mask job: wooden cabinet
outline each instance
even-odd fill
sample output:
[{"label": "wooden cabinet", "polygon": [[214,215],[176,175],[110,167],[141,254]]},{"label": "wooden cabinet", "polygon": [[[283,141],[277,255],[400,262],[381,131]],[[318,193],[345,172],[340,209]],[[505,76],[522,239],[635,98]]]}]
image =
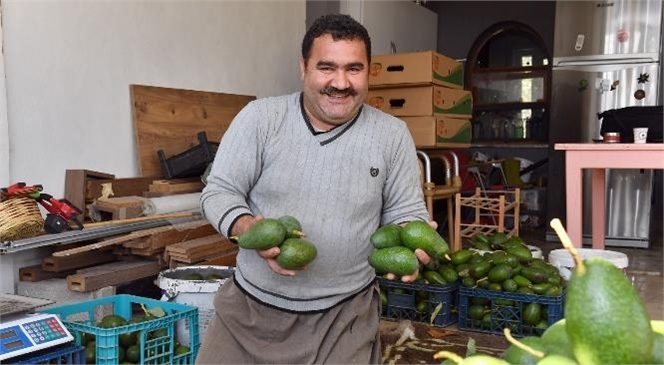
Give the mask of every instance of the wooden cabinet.
[{"label": "wooden cabinet", "polygon": [[515,22],[502,22],[489,27],[475,42],[469,53],[466,65],[465,85],[473,94],[473,143],[505,144],[544,143],[548,140],[548,130],[550,94],[550,81],[551,71],[548,52],[541,37],[531,28],[523,24]]}]

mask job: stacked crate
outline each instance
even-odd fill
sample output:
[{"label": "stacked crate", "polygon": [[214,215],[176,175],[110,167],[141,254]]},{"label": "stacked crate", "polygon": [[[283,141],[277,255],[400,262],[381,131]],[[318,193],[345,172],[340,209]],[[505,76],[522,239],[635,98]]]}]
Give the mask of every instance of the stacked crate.
[{"label": "stacked crate", "polygon": [[431,51],[389,54],[372,56],[369,79],[369,92],[365,103],[405,121],[418,148],[432,148],[436,147],[457,148],[469,147],[471,140],[472,94],[463,88],[463,65],[457,61],[441,54]]}]

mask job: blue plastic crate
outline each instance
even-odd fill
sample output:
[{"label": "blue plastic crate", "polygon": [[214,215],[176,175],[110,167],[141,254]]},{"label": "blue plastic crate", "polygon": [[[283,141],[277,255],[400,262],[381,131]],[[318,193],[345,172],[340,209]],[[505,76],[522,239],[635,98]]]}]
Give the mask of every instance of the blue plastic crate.
[{"label": "blue plastic crate", "polygon": [[[558,296],[546,296],[542,295],[495,291],[483,289],[470,288],[461,286],[459,290],[458,304],[459,308],[458,315],[458,329],[465,330],[499,334],[503,334],[504,328],[509,327],[513,336],[517,337],[534,336],[539,336],[550,326],[564,317],[564,304],[566,292]],[[530,303],[535,303],[541,305],[546,314],[546,326],[530,325],[523,322],[522,316],[524,309]],[[473,301],[482,302],[486,310],[486,315],[490,315],[490,321],[474,319],[469,316],[469,309]],[[511,301],[511,303],[504,302]]]},{"label": "blue plastic crate", "polygon": [[[385,291],[387,298],[387,304],[383,309],[382,317],[396,319],[407,319],[413,321],[425,323],[440,327],[444,327],[457,322],[456,309],[456,291],[458,287],[457,283],[442,285],[418,283],[408,283],[380,278],[379,283],[380,288]],[[426,303],[422,311],[418,311],[418,303],[422,301]],[[432,321],[432,316],[439,305],[441,305],[440,309]]]},{"label": "blue plastic crate", "polygon": [[[94,335],[96,359],[96,364],[117,364],[121,362],[119,351],[119,335],[135,334],[139,348],[139,359],[136,363],[145,364],[193,364],[200,346],[198,330],[198,308],[177,303],[162,301],[131,295],[116,295],[78,303],[45,309],[41,312],[57,314],[66,327],[75,338],[78,345],[82,344],[83,336]],[[129,320],[136,314],[142,314],[141,304],[149,310],[157,307],[164,310],[165,316],[145,321],[112,328],[103,328],[96,326],[106,314],[115,314]],[[175,356],[176,341],[175,330],[178,321],[186,321],[185,325],[189,328],[189,351]]]},{"label": "blue plastic crate", "polygon": [[57,364],[61,365],[78,364],[86,364],[85,353],[85,347],[71,344],[67,344],[65,345],[57,346],[52,348],[44,349],[37,352],[27,354],[14,358],[8,360],[7,363],[16,364]]}]

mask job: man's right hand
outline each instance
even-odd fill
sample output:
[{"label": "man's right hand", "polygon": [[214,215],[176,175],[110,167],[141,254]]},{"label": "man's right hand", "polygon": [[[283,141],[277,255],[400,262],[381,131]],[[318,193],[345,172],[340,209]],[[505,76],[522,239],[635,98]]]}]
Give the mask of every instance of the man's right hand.
[{"label": "man's right hand", "polygon": [[256,250],[259,256],[266,260],[269,267],[276,273],[287,276],[295,276],[296,272],[292,270],[287,270],[281,267],[277,262],[275,258],[279,255],[280,251],[280,247],[273,247],[266,250]]},{"label": "man's right hand", "polygon": [[[287,270],[282,268],[275,259],[280,253],[279,247],[273,247],[266,250],[256,250],[259,256],[266,260],[269,267],[276,273],[287,276],[293,276],[297,273],[292,270]],[[262,215],[251,216],[251,214],[239,217],[233,226],[232,231],[232,236],[238,236],[250,229],[254,224],[263,219]]]}]

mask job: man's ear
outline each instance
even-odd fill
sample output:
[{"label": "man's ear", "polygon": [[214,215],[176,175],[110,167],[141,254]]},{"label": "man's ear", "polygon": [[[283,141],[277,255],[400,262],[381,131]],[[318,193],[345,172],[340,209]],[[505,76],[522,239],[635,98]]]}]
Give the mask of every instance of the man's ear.
[{"label": "man's ear", "polygon": [[302,81],[304,78],[305,73],[306,69],[306,65],[304,59],[302,58],[301,57],[299,61],[300,75]]}]

